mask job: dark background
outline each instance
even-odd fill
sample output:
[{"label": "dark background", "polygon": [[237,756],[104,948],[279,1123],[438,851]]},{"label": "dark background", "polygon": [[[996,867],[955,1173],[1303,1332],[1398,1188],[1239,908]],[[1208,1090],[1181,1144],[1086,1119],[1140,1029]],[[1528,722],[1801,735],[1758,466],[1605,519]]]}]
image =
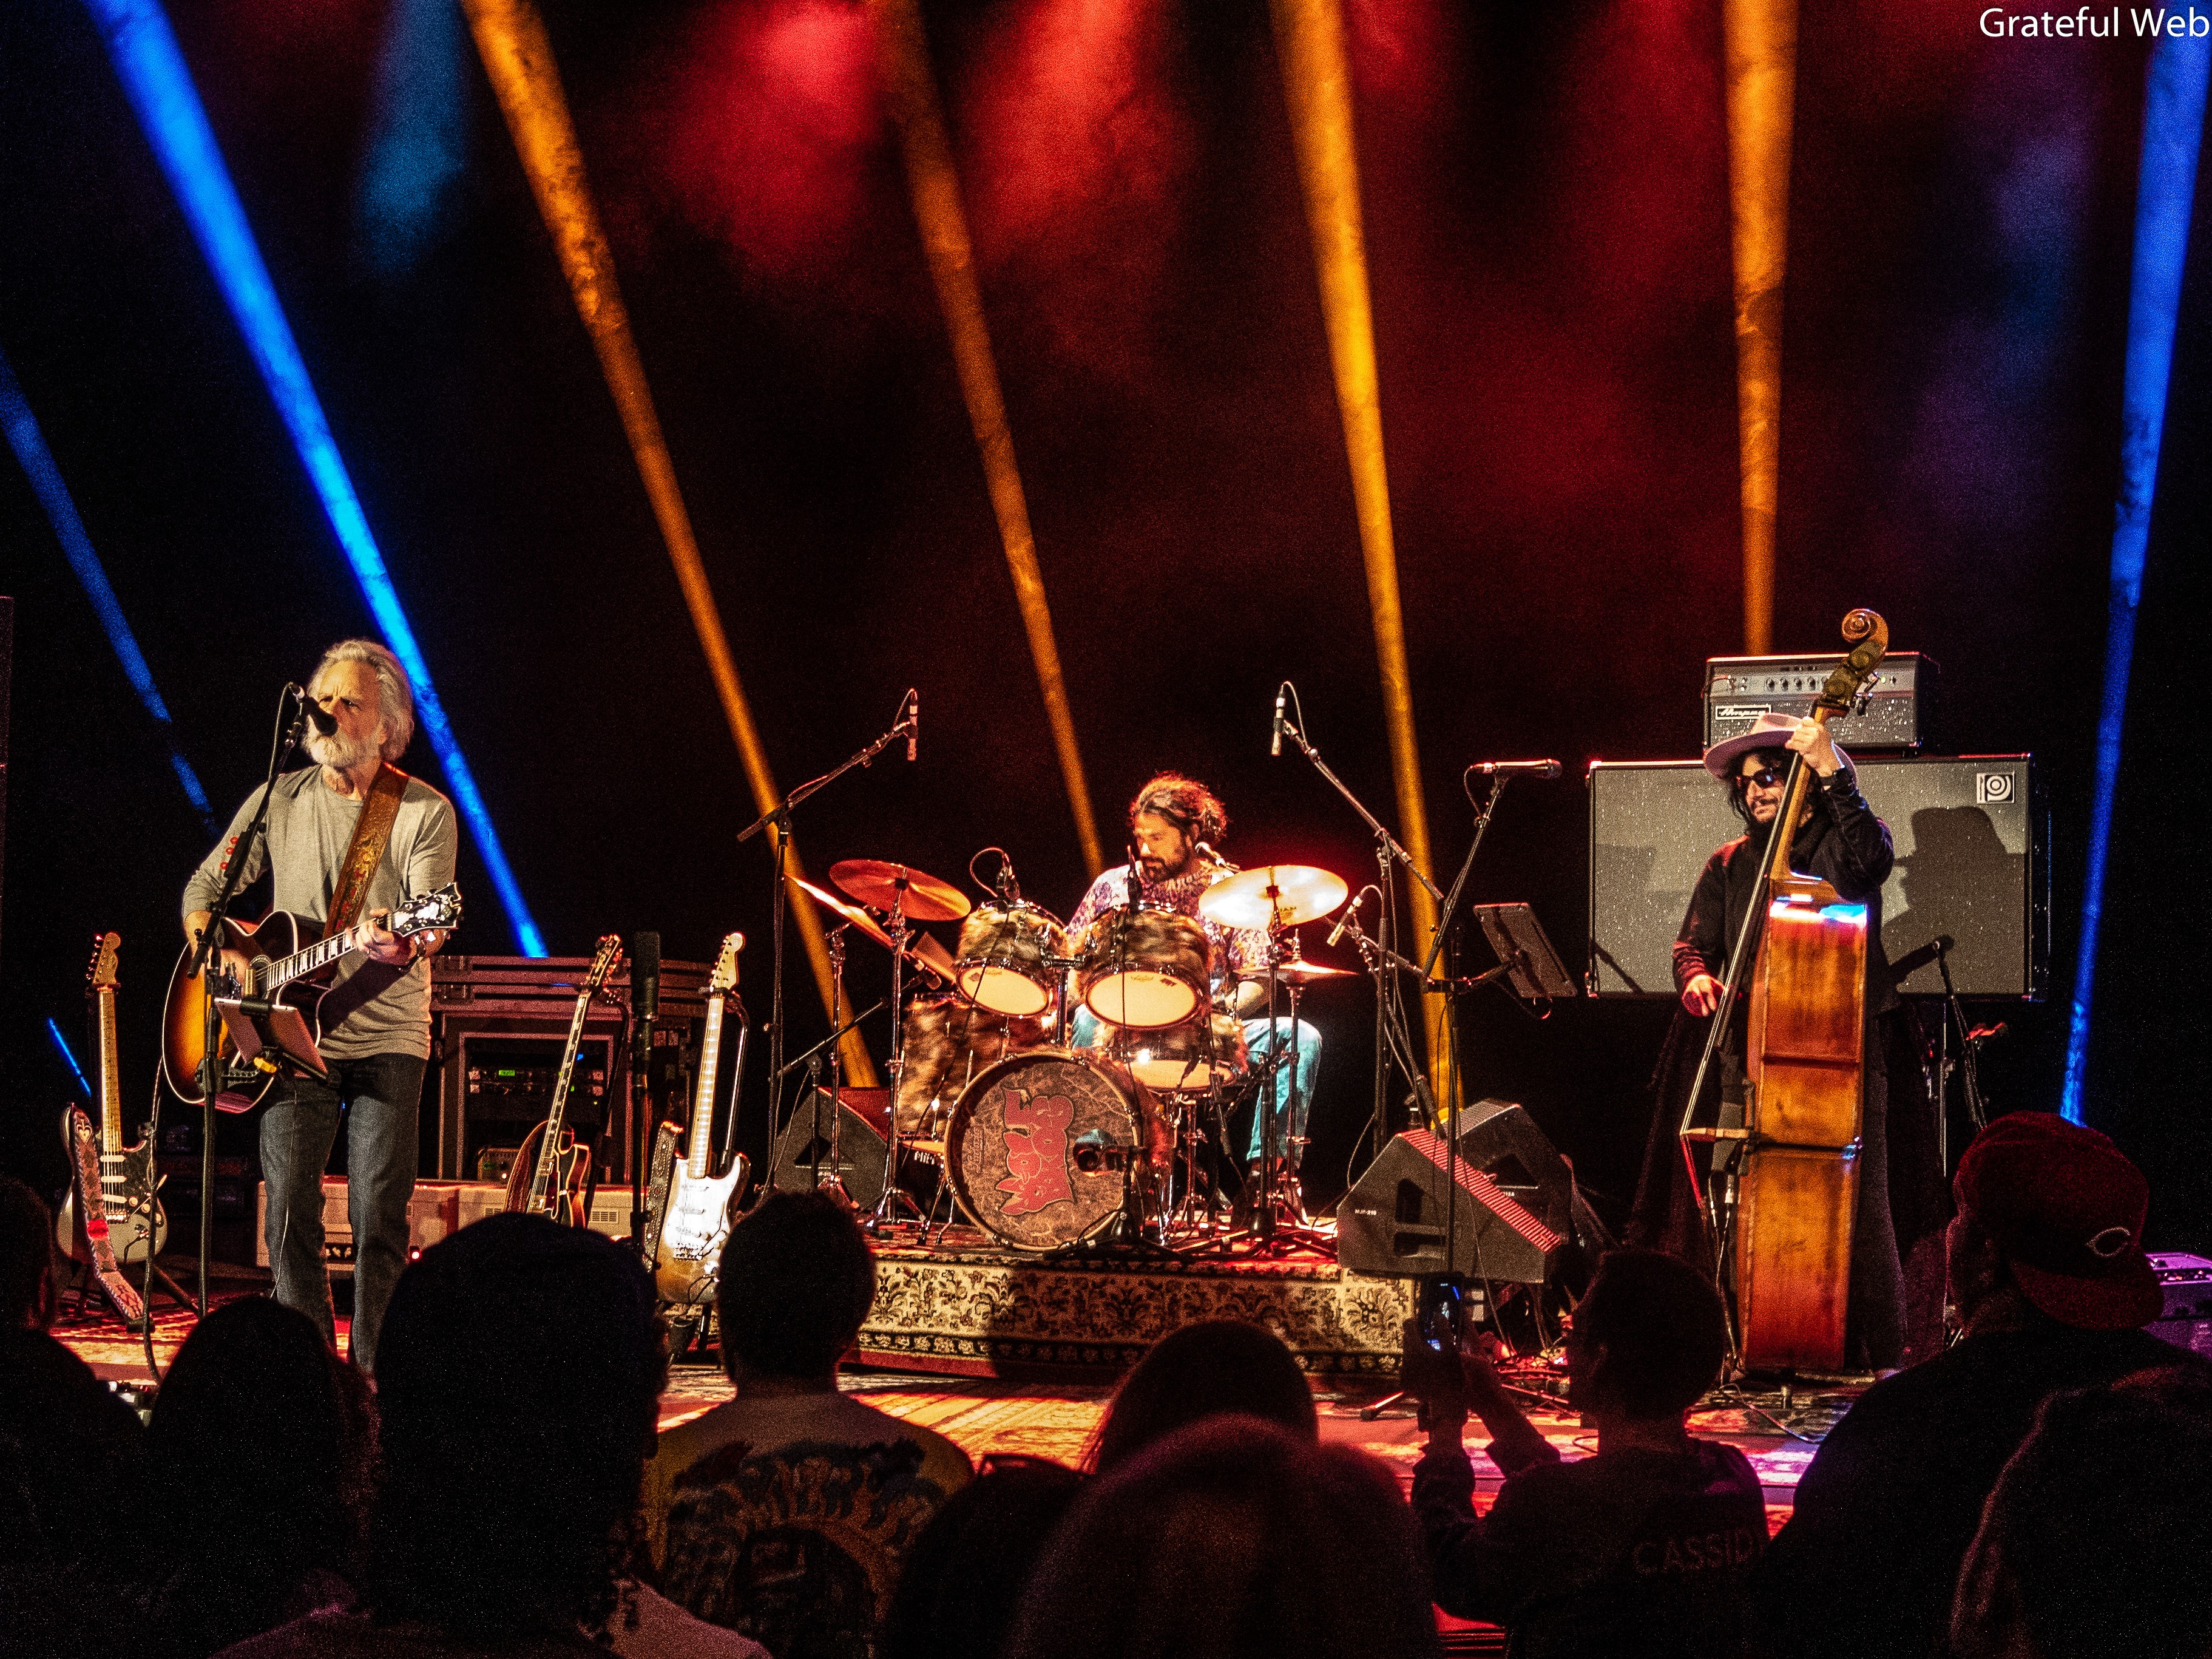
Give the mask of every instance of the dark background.
[{"label": "dark background", "polygon": [[[1702,660],[1742,649],[1730,265],[1717,0],[1352,0],[1350,20],[1366,223],[1407,641],[1440,884],[1465,851],[1471,815],[1457,783],[1471,759],[1553,753],[1569,776],[1515,787],[1473,882],[1476,899],[1528,899],[1578,967],[1587,856],[1586,763],[1695,752]],[[1361,798],[1396,822],[1362,565],[1310,257],[1264,8],[1259,0],[933,0],[926,8],[964,183],[986,302],[1091,787],[1109,846],[1121,802],[1152,768],[1194,773],[1225,797],[1228,852],[1328,865],[1357,883],[1372,868],[1351,812],[1300,759],[1268,760],[1274,685],[1297,683],[1311,738]],[[556,954],[657,926],[682,958],[744,930],[744,990],[766,1012],[769,880],[753,808],[600,374],[465,32],[434,0],[179,0],[171,13],[325,409],[523,887]],[[910,683],[925,708],[921,762],[894,753],[807,804],[798,843],[815,869],[847,855],[902,859],[955,880],[991,842],[1017,858],[1029,894],[1065,913],[1085,880],[959,392],[876,91],[863,17],[843,0],[555,1],[548,20],[624,291],[735,654],[781,782],[823,772],[888,724]],[[2106,617],[2143,65],[2140,45],[1982,39],[1960,0],[1837,0],[1803,15],[1787,305],[1777,640],[1781,650],[1828,650],[1840,617],[1868,604],[1942,662],[1945,747],[2040,757],[2051,805],[2055,945],[2050,1000],[1987,1052],[1984,1083],[1997,1108],[2055,1108],[2074,968]],[[301,467],[76,0],[0,8],[0,334],[173,711],[185,752],[226,814],[259,778],[277,687],[369,619]],[[0,546],[17,603],[0,1033],[0,1165],[63,1180],[53,1118],[70,1083],[43,1031],[51,1013],[75,1036],[94,931],[123,936],[125,1076],[143,1079],[154,1056],[178,897],[206,843],[35,499],[13,467],[0,468]],[[2198,698],[2212,326],[2201,182],[2118,799],[2086,1109],[2150,1170],[2154,1243],[2212,1246],[2197,1046],[2207,912]],[[1498,1000],[1471,1008],[1462,1034],[1470,1092],[1525,1100],[1619,1220],[1646,1123],[1665,1005],[1579,1003],[1534,1024]],[[1371,1016],[1356,982],[1308,1005],[1327,1034],[1312,1186],[1327,1196],[1367,1112]],[[453,165],[380,213],[407,101],[379,91],[379,54],[399,37],[434,58],[442,19],[451,94],[421,93],[416,126],[440,134]],[[465,847],[460,879],[472,905],[454,949],[515,948],[495,893]],[[794,1044],[825,1028],[792,942]],[[864,1001],[889,970],[855,947]]]}]

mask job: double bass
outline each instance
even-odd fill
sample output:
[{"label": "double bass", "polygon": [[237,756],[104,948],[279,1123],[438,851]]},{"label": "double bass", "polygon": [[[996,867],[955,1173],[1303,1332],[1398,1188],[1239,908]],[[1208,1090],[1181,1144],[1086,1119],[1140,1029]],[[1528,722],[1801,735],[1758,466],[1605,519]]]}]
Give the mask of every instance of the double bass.
[{"label": "double bass", "polygon": [[[1690,1129],[1698,1092],[1694,1085],[1683,1139],[1742,1139],[1731,1207],[1717,1189],[1711,1209],[1735,1295],[1737,1363],[1741,1369],[1832,1371],[1842,1369],[1864,1095],[1865,988],[1870,918],[1867,904],[1846,901],[1828,881],[1792,871],[1789,862],[1796,832],[1809,808],[1812,767],[1795,757],[1744,935],[1738,939],[1706,1049],[1708,1064],[1739,986],[1748,988],[1744,1128]],[[1850,652],[1826,680],[1811,717],[1823,726],[1863,696],[1888,646],[1888,627],[1876,613],[1859,608],[1842,622]]]}]

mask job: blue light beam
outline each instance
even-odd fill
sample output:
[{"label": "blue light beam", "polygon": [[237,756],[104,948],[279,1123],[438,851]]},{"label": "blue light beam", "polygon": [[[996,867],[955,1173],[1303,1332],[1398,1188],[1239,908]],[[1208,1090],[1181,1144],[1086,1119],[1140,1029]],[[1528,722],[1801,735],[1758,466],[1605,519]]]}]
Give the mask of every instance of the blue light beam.
[{"label": "blue light beam", "polygon": [[82,1067],[54,1018],[48,1016],[46,1022],[53,1043],[76,1079],[79,1089],[88,1101],[92,1098],[92,1091]]},{"label": "blue light beam", "polygon": [[526,956],[543,957],[546,953],[351,483],[165,12],[156,0],[86,0],[131,104],[264,380],[383,636],[413,680],[418,716],[505,907],[518,947]]},{"label": "blue light beam", "polygon": [[211,839],[218,827],[204,790],[182,750],[172,719],[134,635],[9,360],[0,351],[0,425],[47,515],[70,564],[93,607],[130,682],[158,728],[179,782]]},{"label": "blue light beam", "polygon": [[2068,1120],[2081,1123],[2094,973],[2136,619],[2142,584],[2203,122],[2212,39],[2166,34],[2154,47],[2148,70],[2124,374],[2121,474],[2111,558],[2108,632],[2081,922],[2061,1109]]}]

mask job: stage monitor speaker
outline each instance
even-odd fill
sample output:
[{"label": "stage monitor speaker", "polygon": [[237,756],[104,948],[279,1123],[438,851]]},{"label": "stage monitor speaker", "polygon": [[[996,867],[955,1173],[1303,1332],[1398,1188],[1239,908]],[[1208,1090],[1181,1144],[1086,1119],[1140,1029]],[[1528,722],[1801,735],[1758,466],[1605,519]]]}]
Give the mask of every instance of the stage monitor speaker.
[{"label": "stage monitor speaker", "polygon": [[872,1210],[882,1197],[887,1155],[886,1132],[889,1090],[845,1089],[836,1126],[836,1157],[831,1156],[832,1121],[828,1091],[816,1089],[801,1096],[775,1146],[771,1162],[769,1185],[775,1190],[807,1192],[834,1173],[855,1205],[863,1212]]},{"label": "stage monitor speaker", "polygon": [[[1987,757],[1856,758],[1863,792],[1890,829],[1897,863],[1883,889],[1882,944],[1893,963],[1948,936],[1951,976],[1961,997],[2039,1000],[2045,995],[2049,948],[2049,878],[2045,808],[2032,755]],[[1593,996],[1674,996],[1672,948],[1700,870],[1715,848],[1743,833],[1723,788],[1696,762],[1596,763],[1588,772],[1590,811],[1587,988]],[[1943,979],[1931,952],[1898,985],[1906,994],[1941,995]]]},{"label": "stage monitor speaker", "polygon": [[1557,1235],[1577,1237],[1577,1193],[1570,1166],[1522,1106],[1498,1099],[1484,1099],[1464,1108],[1453,1119],[1460,1159],[1477,1169]]},{"label": "stage monitor speaker", "polygon": [[[1424,1277],[1457,1273],[1471,1279],[1540,1284],[1548,1282],[1571,1241],[1572,1187],[1570,1176],[1562,1193],[1556,1182],[1565,1165],[1520,1107],[1486,1101],[1460,1113],[1462,1145],[1471,1144],[1501,1167],[1516,1162],[1534,1181],[1522,1190],[1538,1202],[1534,1211],[1472,1158],[1449,1159],[1444,1139],[1424,1129],[1394,1138],[1338,1206],[1338,1259],[1344,1269],[1374,1274]],[[1557,1198],[1565,1225],[1554,1228],[1543,1213]]]}]

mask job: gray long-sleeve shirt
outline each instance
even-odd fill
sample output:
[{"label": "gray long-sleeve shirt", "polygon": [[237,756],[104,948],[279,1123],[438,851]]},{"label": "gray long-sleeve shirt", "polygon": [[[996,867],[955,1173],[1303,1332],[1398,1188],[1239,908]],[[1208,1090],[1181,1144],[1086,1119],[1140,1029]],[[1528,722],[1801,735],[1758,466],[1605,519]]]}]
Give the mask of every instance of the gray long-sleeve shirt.
[{"label": "gray long-sleeve shirt", "polygon": [[[324,918],[362,808],[362,798],[340,796],[323,781],[319,766],[280,776],[270,803],[265,840],[256,844],[240,881],[240,893],[274,866],[272,906],[319,923]],[[335,1060],[393,1052],[429,1057],[429,964],[426,957],[404,968],[374,962],[356,953],[340,963],[322,1007],[321,1052]],[[371,877],[362,912],[391,907],[441,887],[453,878],[458,842],[456,817],[448,798],[416,778],[406,784],[384,857]],[[251,824],[258,790],[240,806],[224,837],[195,871],[184,891],[182,915],[210,908],[222,881],[224,860]],[[234,903],[233,916],[243,919],[250,911]]]}]

